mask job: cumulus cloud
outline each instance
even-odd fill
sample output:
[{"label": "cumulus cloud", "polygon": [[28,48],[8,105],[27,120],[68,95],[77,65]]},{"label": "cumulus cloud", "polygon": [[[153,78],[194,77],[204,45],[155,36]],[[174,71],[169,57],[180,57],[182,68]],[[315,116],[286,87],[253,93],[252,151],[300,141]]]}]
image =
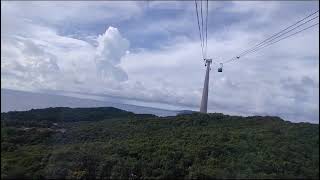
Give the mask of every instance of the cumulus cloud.
[{"label": "cumulus cloud", "polygon": [[117,29],[112,27],[109,27],[104,34],[99,36],[97,40],[98,42],[98,46],[96,52],[95,63],[96,61],[97,68],[99,75],[103,78],[113,78],[116,80],[123,81],[128,79],[127,75],[121,68],[117,66],[120,63],[121,57],[125,55],[129,47],[129,41],[122,37]]},{"label": "cumulus cloud", "polygon": [[[96,86],[104,86],[112,88],[117,86],[110,86],[117,83],[113,81],[124,81],[128,79],[127,75],[119,65],[121,59],[126,53],[129,47],[129,41],[122,36],[116,27],[110,27],[102,34],[95,39],[97,46],[89,43],[83,40],[61,35],[55,29],[35,23],[31,21],[17,19],[13,17],[1,19],[5,26],[1,33],[2,38],[1,41],[1,81],[2,87],[15,89],[26,90],[57,89],[55,90],[72,90],[80,88],[84,90]],[[21,26],[25,27],[16,29],[17,23]]]},{"label": "cumulus cloud", "polygon": [[9,42],[5,40],[1,42],[1,73],[2,85],[16,88],[24,84],[26,88],[33,89],[38,88],[42,84],[50,86],[54,81],[54,80],[60,72],[56,56],[39,47],[32,41],[28,39],[20,38],[12,38]]}]

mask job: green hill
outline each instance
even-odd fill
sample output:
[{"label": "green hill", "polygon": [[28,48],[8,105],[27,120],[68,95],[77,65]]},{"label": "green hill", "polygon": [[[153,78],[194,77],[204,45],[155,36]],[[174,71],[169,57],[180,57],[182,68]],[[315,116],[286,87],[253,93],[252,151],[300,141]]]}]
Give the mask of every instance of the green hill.
[{"label": "green hill", "polygon": [[219,113],[203,114],[196,113],[171,117],[159,117],[152,115],[139,115],[113,108],[50,108],[23,112],[1,113],[1,179],[18,178],[41,178],[58,179],[62,178],[79,179],[107,179],[111,178],[118,179],[179,178],[273,178],[319,178],[319,125],[306,123],[292,123],[276,117],[245,117],[224,115]]}]

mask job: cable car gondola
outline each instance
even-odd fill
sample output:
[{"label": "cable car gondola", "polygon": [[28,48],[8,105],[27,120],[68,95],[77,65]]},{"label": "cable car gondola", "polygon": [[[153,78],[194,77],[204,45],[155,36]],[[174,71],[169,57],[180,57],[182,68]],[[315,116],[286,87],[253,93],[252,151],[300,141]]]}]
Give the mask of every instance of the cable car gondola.
[{"label": "cable car gondola", "polygon": [[218,68],[218,72],[222,72],[223,65],[224,64],[220,63],[220,67]]}]

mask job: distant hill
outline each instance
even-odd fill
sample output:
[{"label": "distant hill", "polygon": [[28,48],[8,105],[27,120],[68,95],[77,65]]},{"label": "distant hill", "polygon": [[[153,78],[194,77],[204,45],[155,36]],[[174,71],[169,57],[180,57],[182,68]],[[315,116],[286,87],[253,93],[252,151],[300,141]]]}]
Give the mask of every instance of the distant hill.
[{"label": "distant hill", "polygon": [[153,114],[159,116],[172,116],[177,115],[178,111],[167,110],[163,109],[147,107],[119,103],[102,101],[64,96],[60,95],[47,94],[22,91],[13,90],[7,89],[1,89],[1,112],[16,111],[24,111],[34,109],[54,107],[69,107],[73,108],[80,107],[115,107],[124,110],[136,113],[137,114]]},{"label": "distant hill", "polygon": [[111,107],[102,108],[51,108],[18,112],[1,113],[1,179],[122,179],[148,179],[152,178],[169,179],[175,178],[180,179],[236,178],[247,179],[264,178],[319,179],[319,125],[307,123],[292,123],[277,117],[263,117],[259,116],[247,117],[223,115],[219,113],[205,114],[196,113],[165,117],[159,117],[152,115],[139,115]]},{"label": "distant hill", "polygon": [[190,114],[196,113],[196,111],[186,110],[181,110],[183,111],[178,111],[177,115],[181,115]]},{"label": "distant hill", "polygon": [[22,122],[27,122],[31,121],[36,122],[46,121],[51,122],[67,122],[88,121],[96,121],[109,119],[114,118],[131,118],[138,117],[136,118],[143,117],[156,117],[155,115],[147,114],[137,114],[112,107],[108,107],[86,108],[78,108],[58,107],[54,107],[56,108],[34,109],[27,111],[12,111],[5,113],[1,113],[1,120],[17,121]]}]

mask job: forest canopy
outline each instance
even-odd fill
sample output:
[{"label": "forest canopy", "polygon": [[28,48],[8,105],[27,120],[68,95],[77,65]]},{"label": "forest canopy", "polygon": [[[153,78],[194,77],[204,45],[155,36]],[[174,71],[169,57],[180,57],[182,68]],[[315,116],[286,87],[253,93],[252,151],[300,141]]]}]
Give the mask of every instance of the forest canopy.
[{"label": "forest canopy", "polygon": [[307,123],[294,123],[270,116],[263,117],[259,116],[245,117],[224,115],[220,113],[201,114],[197,113],[167,117],[160,117],[144,114],[139,115],[111,107],[99,108],[64,108],[60,107],[17,112],[1,113],[1,179],[31,178],[35,179],[42,178],[55,179],[59,178],[76,179],[111,179],[180,178],[192,179],[199,178],[319,178],[319,125]]}]

